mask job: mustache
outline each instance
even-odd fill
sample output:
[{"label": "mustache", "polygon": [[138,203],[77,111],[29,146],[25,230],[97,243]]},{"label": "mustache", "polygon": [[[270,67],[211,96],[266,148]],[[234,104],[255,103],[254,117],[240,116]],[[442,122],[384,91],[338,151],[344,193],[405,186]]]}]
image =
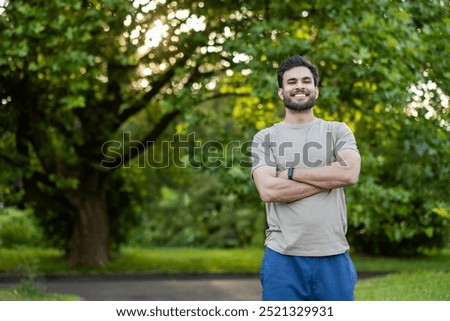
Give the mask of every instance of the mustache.
[{"label": "mustache", "polygon": [[310,95],[310,92],[307,90],[298,90],[291,92],[291,96],[293,96],[299,94],[304,94],[308,96]]}]

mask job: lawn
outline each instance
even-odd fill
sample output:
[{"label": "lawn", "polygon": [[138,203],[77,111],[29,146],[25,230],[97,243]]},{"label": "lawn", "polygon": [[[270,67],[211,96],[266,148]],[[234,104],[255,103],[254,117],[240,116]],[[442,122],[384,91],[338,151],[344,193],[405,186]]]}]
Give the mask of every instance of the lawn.
[{"label": "lawn", "polygon": [[13,288],[0,289],[0,301],[58,301],[72,301],[79,300],[78,296],[72,295],[67,295],[51,293],[48,293],[34,283],[23,282]]},{"label": "lawn", "polygon": [[403,272],[391,274],[381,277],[370,278],[358,282],[355,293],[356,300],[365,301],[450,301],[450,272],[434,271],[413,271],[411,272]]},{"label": "lawn", "polygon": [[[25,248],[13,250],[0,248],[0,274],[19,275],[23,276],[25,280],[35,275],[48,274],[68,274],[161,273],[258,273],[263,250],[259,248],[235,249],[162,248],[146,249],[126,248],[119,254],[114,256],[113,260],[103,268],[73,268],[67,265],[63,259],[60,251],[52,249],[41,249]],[[386,271],[390,274],[361,280],[357,284],[356,293],[356,300],[376,300],[405,301],[416,300],[420,301],[431,300],[435,301],[450,300],[450,249],[441,253],[414,258],[397,258],[375,257],[352,255],[356,268],[360,272]],[[24,291],[23,284],[13,289],[5,290],[0,290],[0,300],[26,300],[30,299],[45,300],[69,300],[74,298],[69,297],[63,298],[38,291]],[[41,295],[51,295],[46,297]]]}]

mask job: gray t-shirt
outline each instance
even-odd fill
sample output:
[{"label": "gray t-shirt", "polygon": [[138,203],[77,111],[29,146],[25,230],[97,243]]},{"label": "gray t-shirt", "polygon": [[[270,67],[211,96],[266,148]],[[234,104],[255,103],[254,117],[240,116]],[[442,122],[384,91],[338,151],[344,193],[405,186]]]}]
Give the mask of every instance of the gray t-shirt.
[{"label": "gray t-shirt", "polygon": [[[336,188],[296,201],[288,203],[275,202],[266,204],[267,227],[265,245],[273,250],[287,255],[306,256],[326,256],[340,254],[348,250],[349,246],[345,236],[347,229],[347,213],[343,188]],[[272,166],[281,171],[289,167],[302,168],[309,168],[326,166],[336,161],[336,155],[339,150],[348,149],[358,151],[353,133],[345,123],[337,122],[330,122],[316,118],[307,124],[295,125],[279,123],[258,132],[254,137],[252,145],[252,172],[262,166]]]}]

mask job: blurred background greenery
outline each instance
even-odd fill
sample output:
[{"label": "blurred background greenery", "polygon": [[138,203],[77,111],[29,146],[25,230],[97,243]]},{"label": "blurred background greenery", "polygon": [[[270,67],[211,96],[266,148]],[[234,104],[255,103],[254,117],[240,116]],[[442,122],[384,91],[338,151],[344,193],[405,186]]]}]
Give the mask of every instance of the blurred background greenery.
[{"label": "blurred background greenery", "polygon": [[142,247],[191,247],[236,248],[262,246],[265,226],[264,209],[250,177],[249,145],[256,131],[280,120],[284,111],[277,96],[276,69],[281,60],[293,54],[305,54],[318,65],[322,78],[315,115],[328,120],[345,121],[355,133],[362,158],[362,170],[359,183],[347,189],[349,228],[348,235],[353,251],[371,255],[411,256],[448,247],[450,222],[449,163],[450,159],[449,80],[450,26],[449,3],[440,0],[314,1],[139,0],[58,0],[50,1],[0,0],[0,247],[37,246],[62,250],[70,265],[104,266],[123,246]]}]

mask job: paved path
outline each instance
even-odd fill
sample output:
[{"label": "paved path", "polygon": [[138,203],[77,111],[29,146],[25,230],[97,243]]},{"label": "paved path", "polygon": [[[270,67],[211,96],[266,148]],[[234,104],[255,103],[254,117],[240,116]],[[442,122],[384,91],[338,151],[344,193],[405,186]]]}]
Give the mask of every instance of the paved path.
[{"label": "paved path", "polygon": [[[250,274],[229,275],[225,274],[207,274],[205,275],[146,275],[114,276],[67,276],[38,278],[36,282],[45,288],[47,292],[74,294],[87,301],[223,301],[260,300],[261,290],[258,275]],[[0,288],[5,288],[17,284],[18,280],[13,278],[0,278]]]},{"label": "paved path", "polygon": [[[39,278],[35,281],[49,292],[67,294],[74,294],[87,301],[259,301],[261,294],[261,288],[258,274],[175,274],[171,275],[149,274],[143,275],[120,275],[98,276],[93,275],[73,276],[50,276]],[[16,285],[20,282],[20,278],[0,275],[0,288],[6,288]],[[357,274],[360,280],[370,277],[387,274],[387,272],[367,272]]]}]

